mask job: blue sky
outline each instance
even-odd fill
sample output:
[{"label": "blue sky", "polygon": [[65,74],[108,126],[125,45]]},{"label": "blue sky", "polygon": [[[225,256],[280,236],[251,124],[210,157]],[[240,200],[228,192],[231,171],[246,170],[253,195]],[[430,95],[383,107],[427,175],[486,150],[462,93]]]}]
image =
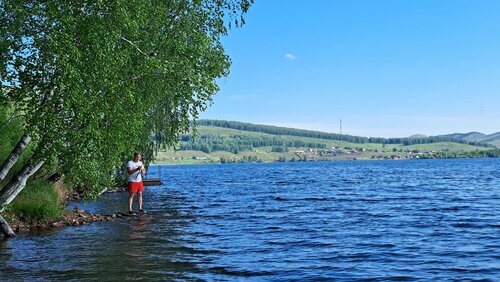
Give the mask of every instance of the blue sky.
[{"label": "blue sky", "polygon": [[222,119],[334,132],[339,132],[339,119],[342,119],[342,133],[363,136],[401,137],[417,134],[434,135],[459,132],[479,131],[488,134],[500,131],[500,1],[420,0],[342,0],[256,0],[246,17],[246,25],[239,29],[233,29],[223,43],[233,62],[230,75],[218,81],[222,90],[215,96],[213,104],[200,118]]}]

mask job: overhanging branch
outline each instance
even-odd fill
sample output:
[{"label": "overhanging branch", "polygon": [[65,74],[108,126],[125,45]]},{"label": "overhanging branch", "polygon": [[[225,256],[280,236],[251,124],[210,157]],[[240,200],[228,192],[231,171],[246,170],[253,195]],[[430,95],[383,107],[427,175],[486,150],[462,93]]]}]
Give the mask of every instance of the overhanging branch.
[{"label": "overhanging branch", "polygon": [[126,42],[130,44],[138,51],[142,54],[146,56],[150,56],[149,55],[140,49],[136,44],[122,36],[120,36],[120,40],[121,39]]}]

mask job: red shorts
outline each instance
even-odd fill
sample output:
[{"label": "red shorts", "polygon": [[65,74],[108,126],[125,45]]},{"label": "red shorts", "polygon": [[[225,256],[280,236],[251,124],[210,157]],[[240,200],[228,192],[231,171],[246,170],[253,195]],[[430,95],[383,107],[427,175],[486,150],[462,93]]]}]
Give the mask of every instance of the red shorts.
[{"label": "red shorts", "polygon": [[136,192],[140,192],[144,191],[144,186],[142,181],[140,182],[128,182],[128,186],[129,192],[136,193]]}]

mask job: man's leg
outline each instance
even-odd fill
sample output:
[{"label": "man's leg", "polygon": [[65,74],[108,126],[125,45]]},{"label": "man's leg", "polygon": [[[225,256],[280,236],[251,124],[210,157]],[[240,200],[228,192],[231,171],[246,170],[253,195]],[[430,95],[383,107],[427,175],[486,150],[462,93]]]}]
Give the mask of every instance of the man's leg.
[{"label": "man's leg", "polygon": [[130,212],[132,211],[132,207],[134,195],[136,193],[132,192],[129,192],[128,205],[128,211]]},{"label": "man's leg", "polygon": [[142,210],[142,192],[138,192],[138,199],[137,197],[138,201],[138,206],[139,210]]}]

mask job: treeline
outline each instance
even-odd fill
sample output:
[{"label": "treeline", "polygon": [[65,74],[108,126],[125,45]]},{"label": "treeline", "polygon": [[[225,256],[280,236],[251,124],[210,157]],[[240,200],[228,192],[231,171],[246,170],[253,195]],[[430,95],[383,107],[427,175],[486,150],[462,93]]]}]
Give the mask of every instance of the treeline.
[{"label": "treeline", "polygon": [[248,163],[261,162],[263,161],[256,156],[244,156],[240,159],[236,158],[228,158],[222,157],[220,158],[220,162],[221,164],[234,163]]},{"label": "treeline", "polygon": [[370,137],[371,138],[339,134],[307,130],[255,124],[232,121],[218,120],[198,120],[195,125],[206,126],[210,126],[226,128],[247,131],[263,133],[275,135],[286,135],[312,138],[330,140],[342,141],[361,144],[366,143],[391,144],[396,144],[411,145],[444,142],[453,142],[485,147],[492,147],[492,145],[478,142],[470,142],[460,139],[450,137],[438,136],[433,136],[422,138],[392,138]]},{"label": "treeline", "polygon": [[263,133],[275,135],[286,135],[321,139],[342,141],[354,143],[368,143],[368,138],[364,137],[345,135],[315,131],[289,128],[265,125],[259,125],[255,124],[232,121],[218,120],[197,120],[195,125],[206,126],[212,126],[247,131]]},{"label": "treeline", "polygon": [[436,158],[495,158],[500,157],[500,149],[494,149],[492,150],[481,150],[462,152],[440,152],[432,154],[426,154],[421,157],[423,158],[431,159]]},{"label": "treeline", "polygon": [[492,147],[494,146],[486,143],[468,141],[461,139],[457,139],[449,137],[437,136],[430,136],[423,138],[386,138],[370,137],[369,140],[370,143],[389,144],[415,145],[422,144],[426,144],[444,142],[451,142],[470,145],[485,147]]},{"label": "treeline", "polygon": [[270,146],[272,152],[287,152],[289,147],[317,148],[322,149],[326,148],[326,144],[313,142],[305,142],[301,140],[288,140],[279,136],[271,137],[264,136],[254,137],[239,135],[234,135],[227,137],[216,135],[201,135],[194,138],[190,135],[182,135],[180,138],[179,150],[195,150],[207,153],[215,151],[227,151],[236,154],[243,151],[249,151],[257,147],[261,147]]}]

